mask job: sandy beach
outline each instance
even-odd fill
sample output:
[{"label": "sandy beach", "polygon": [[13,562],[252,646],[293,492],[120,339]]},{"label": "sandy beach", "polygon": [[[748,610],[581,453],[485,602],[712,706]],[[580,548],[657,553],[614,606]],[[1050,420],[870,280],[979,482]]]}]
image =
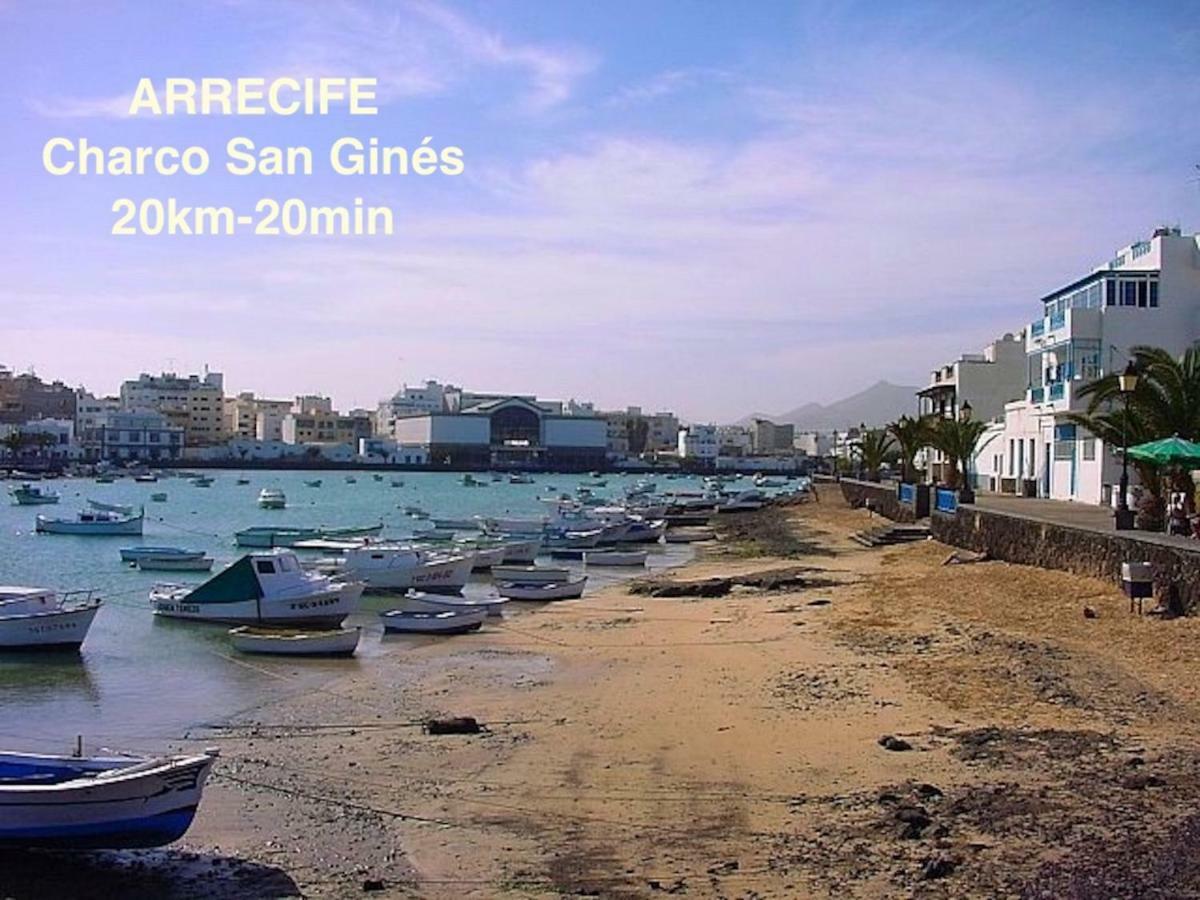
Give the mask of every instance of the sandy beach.
[{"label": "sandy beach", "polygon": [[[57,896],[118,896],[657,897],[966,897],[1191,897],[1200,890],[1199,829],[1191,809],[1200,792],[1195,664],[1200,622],[1132,616],[1120,591],[1099,581],[996,562],[944,565],[953,549],[929,540],[880,550],[860,547],[849,535],[873,523],[826,486],[819,502],[729,517],[720,540],[668,577],[678,582],[789,569],[776,590],[738,584],[721,597],[660,597],[616,587],[576,601],[525,610],[475,635],[419,642],[332,677],[319,690],[296,691],[190,736],[189,746],[220,746],[222,759],[185,846],[155,852],[97,856],[66,869],[53,856],[23,861],[4,892],[23,898],[34,884],[58,884]],[[421,720],[444,715],[472,715],[487,726],[483,734],[436,736],[422,732]]]}]

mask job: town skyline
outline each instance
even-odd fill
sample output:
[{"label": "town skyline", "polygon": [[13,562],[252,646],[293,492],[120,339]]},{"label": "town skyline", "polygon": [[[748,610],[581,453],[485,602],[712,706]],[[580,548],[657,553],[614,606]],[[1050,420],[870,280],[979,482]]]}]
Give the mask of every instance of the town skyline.
[{"label": "town skyline", "polygon": [[[5,229],[0,358],[106,391],[113,359],[139,359],[142,368],[196,371],[206,362],[268,396],[307,379],[346,405],[369,405],[383,387],[433,376],[616,404],[629,397],[699,420],[723,420],[841,396],[876,382],[920,384],[930,363],[1019,328],[1036,312],[1037,299],[1163,223],[1192,230],[1197,202],[1191,124],[1200,105],[1194,78],[1200,35],[1182,6],[1154,3],[1137,17],[1108,4],[1087,9],[1094,28],[1076,29],[1074,9],[993,4],[979,7],[761,4],[752,12],[715,6],[698,23],[687,6],[616,4],[584,11],[540,7],[536,17],[520,4],[349,3],[328,7],[194,2],[166,7],[117,7],[100,22],[62,14],[66,6],[0,6],[0,40],[12,76],[0,99],[13,136],[0,151],[0,223]],[[259,143],[325,145],[343,132],[414,146],[426,135],[466,150],[467,173],[442,181],[207,176],[203,179],[51,176],[40,167],[41,148],[52,135],[84,136],[98,145],[203,145],[215,151],[241,130]],[[381,109],[368,125],[341,117],[246,120],[132,120],[123,113],[138,78],[317,71],[379,78]],[[386,238],[110,237],[112,199],[123,194],[238,204],[266,194],[344,203],[353,193],[397,208],[398,234]],[[632,37],[644,32],[659,35],[651,53]]]}]

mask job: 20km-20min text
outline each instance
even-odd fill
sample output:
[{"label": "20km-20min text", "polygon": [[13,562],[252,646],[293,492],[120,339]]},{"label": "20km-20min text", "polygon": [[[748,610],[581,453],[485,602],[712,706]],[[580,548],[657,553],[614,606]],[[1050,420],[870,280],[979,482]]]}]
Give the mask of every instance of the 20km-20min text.
[{"label": "20km-20min text", "polygon": [[113,202],[112,211],[117,217],[112,227],[112,235],[180,235],[232,235],[249,231],[257,235],[276,236],[357,236],[392,235],[394,230],[394,214],[388,206],[368,206],[357,196],[350,206],[313,206],[299,198],[276,199],[263,197],[255,203],[253,215],[237,212],[230,206],[189,206],[170,196],[164,200],[149,198],[138,200],[123,197]]}]

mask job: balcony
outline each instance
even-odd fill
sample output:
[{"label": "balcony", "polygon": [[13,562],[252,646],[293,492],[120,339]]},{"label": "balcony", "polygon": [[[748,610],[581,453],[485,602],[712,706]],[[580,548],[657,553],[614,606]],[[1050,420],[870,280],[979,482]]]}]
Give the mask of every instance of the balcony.
[{"label": "balcony", "polygon": [[1032,322],[1030,326],[1030,335],[1035,338],[1040,337],[1045,333],[1045,319],[1039,319]]}]

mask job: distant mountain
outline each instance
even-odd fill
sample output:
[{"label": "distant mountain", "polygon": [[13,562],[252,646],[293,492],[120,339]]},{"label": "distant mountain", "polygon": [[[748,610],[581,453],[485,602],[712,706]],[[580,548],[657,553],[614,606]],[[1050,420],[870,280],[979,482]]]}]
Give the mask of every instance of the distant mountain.
[{"label": "distant mountain", "polygon": [[792,423],[800,430],[840,430],[865,424],[869,427],[882,426],[904,414],[914,415],[916,411],[916,387],[897,385],[884,381],[880,381],[865,390],[827,405],[810,402],[779,415],[757,414],[745,418],[737,424],[749,424],[753,418],[764,418],[779,424]]}]

